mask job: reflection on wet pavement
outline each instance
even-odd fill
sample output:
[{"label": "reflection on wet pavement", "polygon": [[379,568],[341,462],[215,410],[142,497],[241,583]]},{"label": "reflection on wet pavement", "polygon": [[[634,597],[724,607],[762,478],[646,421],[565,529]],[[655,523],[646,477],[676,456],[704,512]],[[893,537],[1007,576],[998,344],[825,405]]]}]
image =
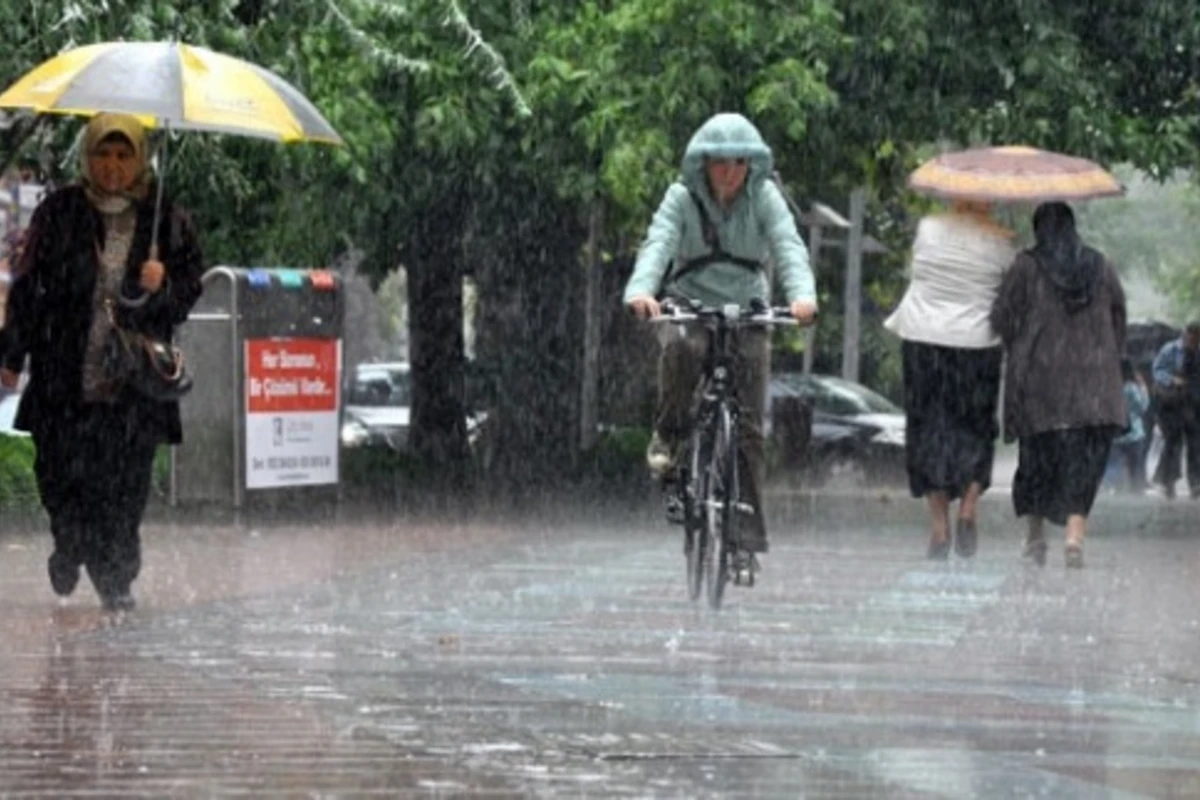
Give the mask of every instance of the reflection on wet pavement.
[{"label": "reflection on wet pavement", "polygon": [[0,538],[0,642],[0,797],[279,795],[283,796],[912,797],[1200,797],[1200,616],[1193,599],[1200,559],[1186,534],[1200,519],[1192,508],[1157,516],[1136,535],[1132,509],[1097,521],[1086,571],[1068,574],[1055,559],[1042,571],[1018,563],[1016,528],[994,503],[978,559],[938,564],[924,561],[919,516],[906,501],[829,508],[779,521],[761,585],[732,595],[730,606],[717,616],[686,602],[678,543],[656,519],[637,513],[614,523],[589,522],[287,526],[258,531],[178,525],[149,530],[140,610],[117,618],[98,612],[89,588],[60,603],[45,584],[46,540],[32,536]]}]

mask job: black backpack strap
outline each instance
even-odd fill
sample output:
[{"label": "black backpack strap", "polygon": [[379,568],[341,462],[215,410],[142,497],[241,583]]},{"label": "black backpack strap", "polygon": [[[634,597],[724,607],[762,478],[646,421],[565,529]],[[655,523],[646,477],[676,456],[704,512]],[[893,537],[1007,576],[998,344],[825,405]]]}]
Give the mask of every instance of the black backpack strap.
[{"label": "black backpack strap", "polygon": [[703,199],[689,187],[688,192],[696,208],[701,226],[702,239],[710,249],[710,253],[686,261],[677,270],[672,263],[663,281],[663,286],[690,273],[715,263],[730,263],[751,271],[757,271],[763,269],[762,263],[756,260],[739,257],[727,252],[720,241],[717,227],[710,217]]},{"label": "black backpack strap", "polygon": [[719,238],[719,234],[709,215],[703,200],[693,189],[689,188],[688,192],[697,210],[701,226],[702,239],[712,252],[722,252],[723,248]]}]

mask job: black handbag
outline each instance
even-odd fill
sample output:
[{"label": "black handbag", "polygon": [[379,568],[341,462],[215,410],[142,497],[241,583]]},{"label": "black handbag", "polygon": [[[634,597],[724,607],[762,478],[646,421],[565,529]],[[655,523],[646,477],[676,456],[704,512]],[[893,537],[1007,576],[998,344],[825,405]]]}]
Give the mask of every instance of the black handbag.
[{"label": "black handbag", "polygon": [[177,401],[193,388],[193,380],[181,350],[168,342],[118,325],[111,300],[106,303],[110,325],[109,333],[105,343],[103,360],[105,377],[113,386],[128,387],[146,398],[161,402]]}]

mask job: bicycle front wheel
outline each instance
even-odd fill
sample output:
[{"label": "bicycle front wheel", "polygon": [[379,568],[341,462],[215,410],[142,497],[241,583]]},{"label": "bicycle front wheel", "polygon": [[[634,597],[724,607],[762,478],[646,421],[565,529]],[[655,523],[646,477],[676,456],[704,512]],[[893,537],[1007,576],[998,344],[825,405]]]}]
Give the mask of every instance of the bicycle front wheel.
[{"label": "bicycle front wheel", "polygon": [[736,444],[733,418],[728,406],[722,406],[717,416],[712,446],[704,472],[705,477],[704,498],[706,539],[709,545],[704,563],[705,567],[709,606],[714,609],[720,608],[730,573],[731,543],[734,541],[732,527],[735,517],[735,505],[738,498]]},{"label": "bicycle front wheel", "polygon": [[711,448],[711,436],[698,431],[691,436],[685,462],[687,475],[681,486],[683,497],[685,524],[685,554],[687,565],[687,585],[689,598],[693,601],[698,600],[703,590],[705,577],[705,563],[711,553],[710,538],[708,534],[707,520],[703,501],[705,489],[705,470]]}]

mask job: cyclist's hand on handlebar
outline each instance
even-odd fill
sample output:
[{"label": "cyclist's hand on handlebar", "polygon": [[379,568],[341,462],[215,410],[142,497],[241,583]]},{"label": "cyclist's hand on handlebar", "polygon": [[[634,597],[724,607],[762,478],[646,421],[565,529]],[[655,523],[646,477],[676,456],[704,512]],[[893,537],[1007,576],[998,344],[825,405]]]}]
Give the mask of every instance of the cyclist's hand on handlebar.
[{"label": "cyclist's hand on handlebar", "polygon": [[817,312],[817,308],[815,304],[809,301],[801,301],[791,302],[790,310],[793,317],[802,324],[810,324],[815,320]]},{"label": "cyclist's hand on handlebar", "polygon": [[632,298],[628,301],[628,306],[639,319],[652,319],[661,315],[662,311],[660,304],[656,299],[650,296],[643,295]]}]

